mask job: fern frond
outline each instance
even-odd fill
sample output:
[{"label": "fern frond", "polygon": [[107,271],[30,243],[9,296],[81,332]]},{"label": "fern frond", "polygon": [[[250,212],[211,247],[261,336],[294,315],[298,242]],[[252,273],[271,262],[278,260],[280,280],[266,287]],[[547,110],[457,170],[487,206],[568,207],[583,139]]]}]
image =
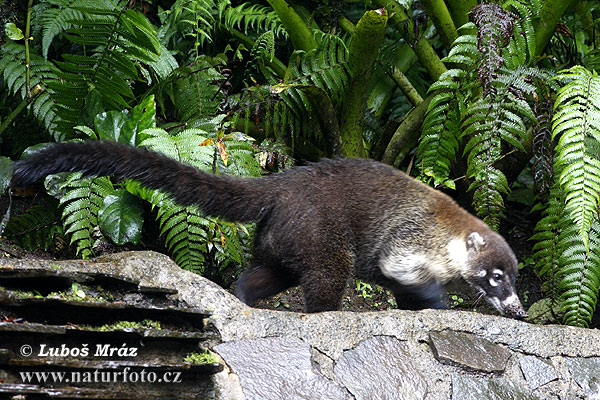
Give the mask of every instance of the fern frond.
[{"label": "fern frond", "polygon": [[217,113],[224,97],[219,87],[214,82],[224,79],[223,75],[218,72],[215,68],[211,66],[205,67],[197,67],[187,73],[180,72],[178,80],[177,78],[170,84],[173,103],[177,111],[178,118],[182,121],[190,123],[210,117]]},{"label": "fern frond", "polygon": [[47,59],[49,49],[52,42],[55,37],[72,28],[74,24],[70,21],[85,19],[82,12],[70,7],[78,0],[56,0],[52,3],[58,7],[54,8],[47,8],[40,18],[41,25],[43,26],[42,37],[42,54],[45,59]]},{"label": "fern frond", "polygon": [[79,115],[85,104],[81,99],[86,98],[88,92],[93,88],[101,95],[103,103],[110,108],[117,109],[129,108],[135,97],[130,86],[132,81],[140,80],[138,73],[139,64],[149,64],[156,61],[161,50],[160,44],[152,27],[145,17],[137,11],[118,8],[108,1],[98,1],[82,0],[71,3],[71,9],[79,13],[73,13],[74,18],[67,21],[72,26],[64,35],[70,42],[83,46],[84,53],[63,55],[64,61],[58,63],[60,81],[52,81],[47,84],[53,92],[52,96],[56,104],[54,110],[57,115],[56,128],[65,134],[70,134],[78,122]]},{"label": "fern frond", "polygon": [[587,327],[593,315],[598,299],[598,290],[600,286],[600,224],[596,213],[591,222],[589,231],[585,234],[585,240],[581,238],[581,233],[576,226],[569,226],[563,222],[562,226],[564,230],[561,235],[563,242],[570,242],[570,246],[565,249],[560,260],[561,267],[560,272],[562,278],[560,283],[561,297],[562,302],[561,309],[564,313],[563,320],[565,324],[578,326]]},{"label": "fern frond", "polygon": [[520,17],[514,21],[514,33],[508,48],[508,53],[504,56],[506,64],[509,68],[514,68],[520,65],[526,65],[535,60],[536,54],[536,47],[534,23],[534,19],[538,18],[541,10],[541,4],[540,0],[509,0],[502,4],[504,9],[512,11]]},{"label": "fern frond", "polygon": [[553,138],[558,138],[558,144],[556,149],[555,160],[556,166],[561,170],[558,180],[565,195],[565,209],[575,225],[585,248],[589,250],[588,233],[591,229],[592,221],[597,217],[600,191],[600,161],[598,161],[598,152],[600,148],[600,104],[597,100],[600,93],[600,79],[595,72],[591,72],[580,66],[576,66],[558,75],[555,79],[573,79],[560,90],[557,96],[555,106],[558,110],[554,116],[552,124]]},{"label": "fern frond", "polygon": [[93,254],[92,250],[95,242],[93,235],[93,231],[98,223],[98,213],[103,203],[105,197],[112,193],[114,189],[110,181],[107,177],[94,178],[82,178],[82,173],[73,173],[68,176],[65,181],[59,186],[65,193],[60,199],[60,203],[63,208],[63,217],[65,229],[65,233],[71,237],[71,243],[76,245],[77,253],[83,258],[90,258]]},{"label": "fern frond", "polygon": [[[347,65],[348,50],[343,40],[336,36],[324,34],[319,37],[318,48],[309,52],[299,51],[294,52],[285,75],[283,84],[275,80],[271,80],[272,87],[271,95],[279,95],[278,101],[273,98],[264,101],[264,94],[258,93],[261,98],[259,104],[266,103],[264,120],[268,121],[268,128],[270,132],[274,132],[278,140],[289,145],[293,148],[298,143],[309,141],[315,144],[319,148],[327,148],[317,118],[306,118],[307,115],[317,115],[310,100],[304,92],[295,86],[315,86],[321,89],[326,93],[334,107],[341,107],[343,96],[349,85],[349,73]],[[247,103],[253,102],[258,90],[247,91],[247,95],[251,98]]]},{"label": "fern frond", "polygon": [[[443,61],[461,65],[461,68],[451,69],[443,73],[435,83],[431,85],[429,92],[437,92],[432,99],[428,107],[422,127],[422,132],[417,153],[422,157],[420,162],[421,170],[421,179],[427,181],[432,179],[435,186],[444,185],[454,189],[454,182],[449,179],[451,165],[455,161],[462,134],[460,124],[465,110],[464,105],[470,96],[469,90],[465,88],[465,83],[469,83],[473,68],[478,57],[475,35],[463,35],[456,39],[448,55]],[[470,22],[462,28],[475,26]]]},{"label": "fern frond", "polygon": [[[477,45],[477,36],[470,34],[466,34],[458,37],[453,43],[448,55],[442,59],[443,62],[457,64],[466,64],[466,67],[472,66],[479,57],[479,53]],[[472,23],[468,23],[459,28],[462,30],[473,29],[477,27]]]},{"label": "fern frond", "polygon": [[470,187],[475,190],[473,203],[478,213],[491,228],[498,229],[501,213],[504,207],[502,196],[510,191],[504,173],[493,165],[502,157],[502,142],[507,143],[518,150],[524,150],[522,143],[527,137],[527,127],[525,120],[535,121],[535,117],[527,102],[515,95],[511,87],[505,87],[499,79],[493,79],[489,84],[495,88],[488,96],[480,97],[467,107],[462,125],[463,134],[468,140],[465,146],[464,152],[467,156],[467,176],[475,180]]},{"label": "fern frond", "polygon": [[532,170],[535,192],[544,200],[550,191],[550,186],[554,176],[553,163],[553,159],[554,141],[552,140],[551,121],[553,113],[552,110],[552,103],[550,97],[544,97],[541,101],[535,108],[535,112],[538,124],[534,125],[532,135],[532,145],[533,161]]},{"label": "fern frond", "polygon": [[[242,263],[242,246],[240,241],[241,225],[233,224],[205,216],[195,207],[183,207],[175,204],[164,195],[158,195],[153,190],[145,194],[145,198],[158,208],[158,216],[161,232],[165,236],[166,244],[174,259],[179,265],[187,269],[199,272],[203,271],[206,255],[214,246],[222,257],[231,258],[236,262]],[[143,132],[147,138],[141,144],[179,161],[187,163],[209,172],[218,164],[218,170],[228,170],[243,175],[260,175],[258,163],[255,159],[252,147],[248,139],[238,134],[230,134],[221,141],[229,157],[227,166],[217,157],[213,146],[199,144],[210,142],[206,137],[206,132],[196,129],[188,129],[173,137],[161,129],[148,129]]]},{"label": "fern frond", "polygon": [[272,8],[263,6],[257,4],[243,3],[236,7],[226,7],[221,15],[224,26],[228,29],[238,29],[247,34],[250,32],[261,32],[272,31],[277,37],[282,38],[287,37],[287,33],[283,27],[277,13]]},{"label": "fern frond", "polygon": [[55,240],[57,236],[62,234],[62,229],[58,223],[60,216],[55,199],[47,199],[38,204],[31,207],[23,214],[12,216],[9,221],[3,234],[7,238],[27,250],[36,250],[40,249],[47,251],[55,244]]},{"label": "fern frond", "polygon": [[[152,201],[153,207],[158,207],[158,216],[161,233],[165,238],[166,245],[172,255],[175,262],[182,267],[189,270],[201,272],[204,266],[205,255],[207,251],[206,242],[208,222],[200,213],[196,207],[181,207],[163,195],[153,195],[145,199]],[[144,131],[146,139],[140,144],[181,162],[186,162],[206,170],[212,165],[213,152],[205,146],[199,146],[206,138],[204,131],[196,130],[186,130],[175,136],[169,135],[166,131],[156,128],[152,128]]]},{"label": "fern frond", "polygon": [[472,8],[470,15],[470,19],[474,22],[478,29],[478,49],[482,56],[478,71],[481,84],[485,97],[491,88],[491,81],[504,61],[502,55],[503,49],[510,41],[513,35],[514,22],[516,16],[499,5],[492,3],[483,3]]},{"label": "fern frond", "polygon": [[289,65],[284,83],[299,83],[305,85],[314,85],[325,90],[335,104],[339,103],[349,84],[349,74],[347,64],[348,54],[348,50],[344,41],[336,36],[323,34],[317,48],[308,52],[299,51],[295,52]]},{"label": "fern frond", "polygon": [[275,37],[273,31],[269,30],[258,37],[253,46],[251,50],[251,56],[258,59],[263,60],[267,62],[272,62],[275,55]]},{"label": "fern frond", "polygon": [[419,147],[417,151],[422,156],[421,167],[421,173],[425,176],[433,179],[436,186],[444,184],[451,187],[453,182],[448,181],[451,165],[455,160],[459,145],[460,131],[460,122],[463,110],[459,99],[460,95],[454,95],[450,92],[443,92],[435,95],[430,104],[423,124]]},{"label": "fern frond", "polygon": [[[60,138],[53,128],[53,123],[55,119],[55,114],[54,110],[55,104],[52,94],[48,87],[49,82],[58,82],[58,70],[52,63],[35,54],[30,54],[30,83],[31,87],[40,84],[44,89],[41,94],[34,100],[30,106],[34,115],[55,138]],[[18,95],[23,100],[26,96],[26,71],[25,50],[25,46],[12,42],[4,44],[0,49],[0,74],[7,85],[9,92],[14,95]]]},{"label": "fern frond", "polygon": [[536,206],[537,209],[544,207],[542,214],[543,218],[536,224],[535,233],[530,240],[537,241],[533,248],[533,256],[537,273],[545,282],[544,291],[551,298],[555,300],[560,297],[559,283],[560,281],[560,259],[564,249],[568,243],[560,240],[561,222],[564,212],[563,194],[558,185],[554,185],[550,190],[547,202]]}]

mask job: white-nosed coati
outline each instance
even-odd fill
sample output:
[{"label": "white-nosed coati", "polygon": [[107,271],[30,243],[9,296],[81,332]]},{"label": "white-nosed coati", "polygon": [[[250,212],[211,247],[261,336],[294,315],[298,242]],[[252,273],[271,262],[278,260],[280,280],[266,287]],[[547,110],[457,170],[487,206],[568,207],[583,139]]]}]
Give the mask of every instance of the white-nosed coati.
[{"label": "white-nosed coati", "polygon": [[293,286],[302,285],[308,313],[339,309],[347,279],[353,274],[360,279],[387,287],[395,294],[399,308],[415,309],[444,307],[441,297],[444,285],[460,277],[483,294],[500,311],[519,317],[526,315],[515,293],[514,283],[517,272],[517,260],[505,240],[484,223],[461,208],[449,197],[391,167],[374,161],[359,159],[326,160],[261,178],[241,178],[210,174],[145,149],[108,142],[58,143],[15,164],[11,186],[24,186],[52,173],[81,171],[87,176],[111,176],[136,179],[148,187],[169,192],[180,205],[196,205],[206,214],[242,222],[257,221],[252,265],[238,280],[236,293],[241,300],[249,304]]}]

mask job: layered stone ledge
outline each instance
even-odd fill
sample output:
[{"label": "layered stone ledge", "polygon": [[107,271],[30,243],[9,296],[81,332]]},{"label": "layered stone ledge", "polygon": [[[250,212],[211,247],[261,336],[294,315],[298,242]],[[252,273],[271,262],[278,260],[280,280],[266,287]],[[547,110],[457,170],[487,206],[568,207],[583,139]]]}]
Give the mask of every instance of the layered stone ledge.
[{"label": "layered stone ledge", "polygon": [[211,322],[220,334],[222,342],[213,348],[227,368],[214,377],[218,398],[227,399],[480,399],[600,399],[600,331],[558,326],[540,326],[501,317],[467,312],[442,310],[370,312],[365,313],[337,312],[306,314],[253,309],[242,304],[232,295],[211,282],[178,268],[167,257],[151,252],[130,252],[88,261],[53,262],[43,261],[10,262],[34,268],[60,264],[63,270],[109,272],[116,276],[137,280],[143,285],[177,290],[177,296],[190,306],[212,311]]}]

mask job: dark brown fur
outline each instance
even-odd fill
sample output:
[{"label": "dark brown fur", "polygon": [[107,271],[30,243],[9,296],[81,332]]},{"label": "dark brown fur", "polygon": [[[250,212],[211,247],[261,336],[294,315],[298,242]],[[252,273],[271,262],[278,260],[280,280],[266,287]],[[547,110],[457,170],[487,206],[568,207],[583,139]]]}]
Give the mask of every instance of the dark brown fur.
[{"label": "dark brown fur", "polygon": [[[177,202],[183,205],[197,204],[204,213],[238,221],[257,221],[252,265],[238,281],[237,295],[248,304],[298,284],[303,287],[308,312],[339,309],[347,279],[353,274],[362,279],[386,286],[395,293],[401,308],[441,307],[440,293],[446,281],[469,273],[449,270],[448,277],[429,273],[427,265],[422,266],[423,279],[392,279],[382,272],[382,266],[394,252],[410,251],[433,256],[430,260],[440,260],[432,270],[445,268],[443,249],[453,237],[465,241],[470,232],[480,232],[488,244],[488,256],[510,265],[502,265],[509,275],[516,275],[516,259],[504,241],[482,222],[459,207],[447,196],[409,177],[396,169],[373,161],[357,159],[326,160],[278,174],[257,178],[245,179],[205,173],[151,151],[108,142],[87,142],[55,145],[15,164],[12,186],[22,186],[50,174],[65,171],[80,171],[89,176],[109,175],[139,180],[144,185],[170,193]],[[473,259],[478,253],[469,253]]]}]

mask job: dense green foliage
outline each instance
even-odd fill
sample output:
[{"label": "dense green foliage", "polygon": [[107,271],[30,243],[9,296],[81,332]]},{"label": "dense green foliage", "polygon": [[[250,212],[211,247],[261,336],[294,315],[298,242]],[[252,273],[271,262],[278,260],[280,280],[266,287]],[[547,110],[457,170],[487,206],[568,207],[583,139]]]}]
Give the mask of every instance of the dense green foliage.
[{"label": "dense green foliage", "polygon": [[[17,7],[2,20],[7,35],[0,43],[0,134],[3,156],[17,158],[47,142],[71,140],[112,140],[149,148],[212,173],[257,176],[289,167],[292,158],[302,161],[335,156],[371,156],[407,169],[433,186],[446,188],[495,229],[510,232],[514,225],[510,217],[514,201],[527,209],[533,244],[532,259],[520,253],[544,281],[545,295],[561,303],[564,323],[585,326],[592,320],[600,284],[599,233],[600,165],[599,159],[600,81],[593,69],[600,65],[600,6],[585,0],[511,0],[477,5],[477,1],[422,2],[428,17],[416,2],[377,1],[364,3],[306,2],[289,7],[285,0],[234,2],[227,0],[189,0],[141,2],[118,0],[37,0],[28,14],[25,4]],[[148,236],[153,230],[162,237],[165,247],[180,266],[213,275],[245,262],[253,227],[204,216],[195,208],[175,205],[166,194],[148,190],[135,182],[107,178],[82,179],[76,174],[63,174],[46,179],[46,193],[7,225],[5,235],[29,247],[51,248],[55,238],[67,234],[77,254],[90,258],[107,239],[119,246],[142,246],[152,241]],[[2,168],[4,188],[10,168]],[[41,207],[51,207],[55,212],[44,214]]]}]

